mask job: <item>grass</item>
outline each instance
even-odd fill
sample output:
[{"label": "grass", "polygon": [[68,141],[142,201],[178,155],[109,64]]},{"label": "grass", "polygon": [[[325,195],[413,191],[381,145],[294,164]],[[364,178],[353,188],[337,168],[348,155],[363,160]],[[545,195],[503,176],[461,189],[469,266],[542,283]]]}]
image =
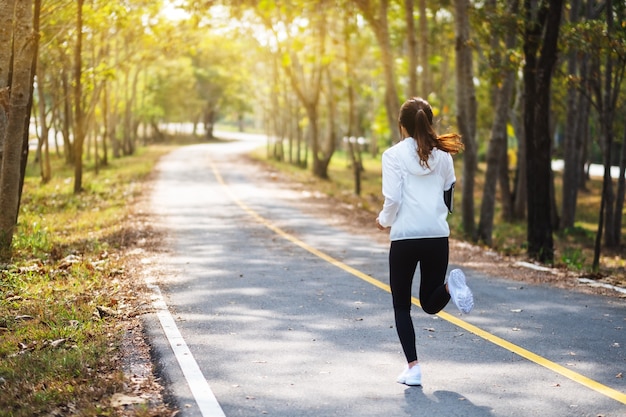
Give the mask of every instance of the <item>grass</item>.
[{"label": "grass", "polygon": [[[360,197],[354,194],[354,179],[349,159],[345,152],[339,151],[333,156],[328,171],[330,180],[313,179],[310,169],[301,169],[287,163],[266,158],[264,147],[253,154],[254,158],[268,164],[288,175],[292,180],[300,182],[317,191],[339,199],[346,203],[370,211],[374,217],[382,206],[380,157],[374,158],[364,153],[364,169],[362,183],[362,191]],[[555,266],[579,272],[591,272],[595,235],[597,227],[601,190],[601,179],[592,179],[587,182],[587,191],[579,193],[577,206],[575,227],[566,231],[554,233],[555,249]],[[493,243],[491,249],[505,255],[524,257],[526,253],[526,221],[505,222],[500,217],[500,209],[497,204],[493,236]],[[624,277],[624,259],[622,251],[608,251],[604,247],[601,259],[601,273]],[[455,213],[448,218],[453,238],[462,239],[464,234],[461,226],[462,181],[458,180],[455,195]],[[475,183],[475,201],[476,225],[478,225],[486,165],[480,163]],[[558,206],[560,201],[562,183],[560,174],[555,172],[555,189]],[[455,157],[456,173],[459,180],[462,170],[462,157]]]},{"label": "grass", "polygon": [[[124,249],[136,239],[136,233],[128,224],[132,204],[142,193],[142,183],[148,176],[159,157],[170,149],[162,146],[139,149],[136,155],[113,160],[96,176],[92,167],[86,165],[83,179],[84,191],[77,195],[73,194],[73,170],[60,159],[53,159],[53,180],[42,186],[36,168],[29,164],[14,243],[13,262],[0,269],[0,416],[12,417],[49,415],[114,416],[121,412],[110,407],[110,395],[127,390],[127,382],[119,365],[118,353],[124,330],[121,322],[133,312],[126,310],[133,295],[132,284],[128,282],[124,268]],[[135,415],[154,415],[138,407]]]}]

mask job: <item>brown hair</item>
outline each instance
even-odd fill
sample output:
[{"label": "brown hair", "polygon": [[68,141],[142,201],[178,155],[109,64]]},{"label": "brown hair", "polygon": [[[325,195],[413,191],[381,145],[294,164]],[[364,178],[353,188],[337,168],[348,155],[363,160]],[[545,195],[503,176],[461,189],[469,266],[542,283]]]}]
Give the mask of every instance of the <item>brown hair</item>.
[{"label": "brown hair", "polygon": [[456,133],[451,133],[440,135],[436,133],[433,127],[433,112],[429,103],[425,100],[416,96],[406,101],[401,107],[398,120],[400,128],[404,127],[409,135],[417,142],[417,151],[420,161],[423,166],[428,167],[428,159],[434,147],[454,155],[464,148],[460,135]]}]

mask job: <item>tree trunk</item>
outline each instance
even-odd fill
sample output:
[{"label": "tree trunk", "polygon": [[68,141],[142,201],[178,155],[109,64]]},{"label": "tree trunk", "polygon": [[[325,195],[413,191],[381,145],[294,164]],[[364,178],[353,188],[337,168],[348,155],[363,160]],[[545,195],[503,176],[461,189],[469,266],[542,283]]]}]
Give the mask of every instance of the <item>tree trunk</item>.
[{"label": "tree trunk", "polygon": [[[502,219],[507,222],[512,222],[514,217],[513,214],[513,196],[511,188],[511,184],[509,170],[508,136],[507,134],[505,137],[505,146],[502,146],[500,150],[501,153],[499,157],[500,161],[498,172],[498,184],[500,188],[502,212]],[[509,111],[508,107],[506,111]]]},{"label": "tree trunk", "polygon": [[514,196],[513,205],[513,219],[521,220],[526,217],[527,195],[527,179],[526,156],[526,137],[523,120],[520,121],[520,115],[523,111],[524,106],[523,82],[518,82],[516,89],[516,99],[510,114],[510,118],[518,143],[517,164],[513,196]]},{"label": "tree trunk", "polygon": [[[123,69],[124,111],[122,118],[122,151],[125,156],[131,155],[131,110],[131,100],[129,96],[130,92],[130,72],[131,70],[128,66]],[[128,42],[125,42],[125,53],[128,54]]]},{"label": "tree trunk", "polygon": [[346,133],[347,144],[353,171],[354,185],[354,195],[361,195],[361,184],[362,162],[360,150],[360,146],[358,142],[356,131],[356,117],[355,98],[354,83],[355,77],[353,73],[353,66],[350,45],[350,38],[351,34],[348,30],[348,18],[346,17],[344,23],[344,42],[345,70],[347,86],[348,110],[347,108],[348,117]]},{"label": "tree trunk", "polygon": [[420,78],[421,82],[421,90],[419,95],[425,98],[429,96],[432,91],[430,76],[429,53],[428,47],[429,43],[428,28],[428,23],[426,5],[426,0],[419,0],[419,23],[420,27],[419,29],[420,33],[419,52],[419,66],[421,70]]},{"label": "tree trunk", "polygon": [[524,52],[525,63],[523,72],[525,85],[524,127],[527,139],[526,160],[527,164],[528,220],[528,253],[530,257],[545,263],[553,263],[554,251],[551,215],[551,184],[552,179],[551,166],[550,107],[550,91],[552,75],[557,55],[557,44],[562,8],[562,0],[551,0],[548,4],[541,3],[538,10],[533,10],[532,0],[524,0],[525,21]]},{"label": "tree trunk", "polygon": [[[26,111],[26,115],[23,120],[23,125],[22,148],[20,164],[20,177],[18,197],[18,203],[17,212],[19,213],[23,188],[25,179],[28,160],[29,148],[29,144],[30,118],[33,106],[34,86],[37,62],[39,44],[41,0],[34,0],[34,9],[29,13],[33,20],[33,32],[34,41],[31,64],[29,85],[28,102]],[[16,221],[17,223],[17,214]]]},{"label": "tree trunk", "polygon": [[215,112],[212,107],[211,103],[207,103],[205,108],[204,117],[205,136],[206,140],[214,140],[214,128]]},{"label": "tree trunk", "polygon": [[476,119],[477,105],[473,81],[472,54],[470,35],[469,15],[470,9],[469,0],[455,0],[456,38],[456,69],[457,91],[457,122],[465,147],[463,172],[462,205],[462,217],[464,234],[471,239],[475,239],[475,233],[474,182],[477,166]]},{"label": "tree trunk", "polygon": [[388,0],[381,0],[380,15],[380,26],[377,32],[377,37],[381,46],[386,89],[385,101],[387,110],[387,115],[392,142],[397,142],[400,138],[397,122],[400,108],[400,101],[396,87],[396,79],[394,67],[394,58],[392,52],[387,15],[388,5]]},{"label": "tree trunk", "polygon": [[[292,88],[306,112],[309,122],[310,143],[313,160],[313,164],[312,171],[314,176],[324,179],[328,179],[328,166],[334,147],[330,148],[325,152],[320,143],[319,130],[318,109],[322,85],[322,80],[328,64],[320,59],[324,56],[326,49],[326,21],[321,17],[317,23],[318,35],[315,60],[311,64],[309,70],[310,75],[308,78],[297,55],[291,54],[292,65],[283,67],[290,82]],[[306,163],[306,155],[307,149],[305,146],[305,155],[304,162]]]},{"label": "tree trunk", "polygon": [[12,47],[14,23],[15,0],[0,0],[0,101],[0,130],[0,165],[1,167],[4,149],[4,145],[8,120],[9,98],[9,89],[11,77],[11,61],[13,48]]},{"label": "tree trunk", "polygon": [[63,139],[63,147],[65,156],[65,160],[68,165],[72,164],[74,160],[74,153],[73,144],[70,138],[70,134],[72,119],[71,90],[70,83],[68,79],[69,68],[64,68],[61,75],[61,79],[63,91],[62,95],[63,97],[63,113],[61,130]]},{"label": "tree trunk", "polygon": [[[136,133],[133,109],[136,101],[139,77],[141,69],[137,68],[132,78],[132,84],[129,85],[127,80],[126,90],[127,88],[130,93],[130,97],[126,94],[124,121],[124,155],[133,155],[135,152],[137,144],[137,135]],[[130,69],[126,75],[130,78]]]},{"label": "tree trunk", "polygon": [[405,0],[405,15],[407,30],[407,52],[406,54],[408,58],[408,79],[406,95],[407,97],[411,97],[419,95],[417,91],[417,42],[415,30],[414,9],[414,0]]},{"label": "tree trunk", "polygon": [[[562,195],[562,204],[561,219],[559,227],[562,231],[573,227],[575,222],[576,204],[578,192],[579,176],[580,172],[579,168],[580,164],[579,157],[581,156],[579,152],[580,144],[582,120],[578,106],[579,102],[578,98],[579,94],[578,88],[574,86],[570,86],[567,91],[566,106],[566,121],[563,142],[564,140],[564,161]],[[568,74],[575,77],[580,75],[579,68],[579,56],[577,51],[571,51],[567,58],[567,68]],[[575,24],[579,21],[580,5],[580,0],[572,0],[570,11],[570,24]],[[580,64],[584,66],[584,59]]]},{"label": "tree trunk", "polygon": [[[613,46],[608,46],[599,50],[597,56],[593,61],[593,68],[591,72],[597,75],[591,79],[595,101],[595,107],[598,109],[604,159],[604,175],[602,191],[601,211],[599,218],[594,255],[593,268],[597,271],[599,264],[603,228],[606,228],[605,243],[606,247],[617,247],[620,241],[621,227],[621,212],[617,212],[618,208],[622,207],[623,202],[616,201],[610,171],[612,165],[611,152],[613,147],[614,125],[617,108],[617,101],[626,66],[626,60],[623,56],[615,53]],[[607,0],[604,12],[606,20],[606,37],[609,42],[617,42],[614,38],[615,34],[614,19],[616,16],[619,22],[623,21],[623,9],[621,5],[614,9],[612,0]]]},{"label": "tree trunk", "polygon": [[389,0],[380,0],[379,9],[377,12],[368,0],[355,0],[355,2],[372,28],[381,49],[381,55],[386,89],[385,96],[385,103],[392,142],[399,141],[398,122],[397,124],[400,106],[400,102],[397,91],[395,82],[394,59],[392,52],[387,15],[388,12]]},{"label": "tree trunk", "polygon": [[75,49],[74,74],[74,106],[75,110],[74,131],[75,135],[74,142],[74,194],[82,192],[82,183],[83,165],[82,167],[83,148],[85,137],[85,118],[83,113],[82,98],[82,83],[81,79],[82,71],[82,37],[83,21],[82,17],[84,0],[77,0],[77,24],[76,28],[77,37]]},{"label": "tree trunk", "polygon": [[[574,227],[580,168],[579,170],[580,162],[578,159],[580,157],[579,148],[580,145],[577,140],[580,136],[580,126],[582,122],[578,108],[579,101],[577,100],[578,92],[573,86],[568,89],[566,103],[566,122],[564,134],[564,158],[561,221],[559,227],[562,231]],[[573,54],[568,59],[568,66],[571,72],[576,65],[577,59]]]},{"label": "tree trunk", "polygon": [[[488,245],[492,245],[492,235],[494,219],[496,196],[496,188],[498,180],[508,189],[507,125],[509,110],[509,104],[515,83],[516,70],[507,66],[510,60],[508,54],[498,59],[501,69],[501,88],[496,88],[494,101],[495,113],[487,155],[487,170],[485,176],[485,180],[478,231],[478,239],[483,241]],[[515,47],[516,35],[515,31],[509,31],[506,37],[506,52],[510,51]],[[518,0],[512,0],[509,7],[510,13],[517,14]]]},{"label": "tree trunk", "polygon": [[611,158],[612,136],[610,131],[606,131],[606,114],[601,111],[600,118],[600,123],[603,131],[604,145],[603,149],[604,169],[600,212],[594,250],[594,258],[592,266],[596,272],[599,268],[599,264],[601,248],[601,243],[603,234],[603,230],[606,226],[607,232],[605,238],[605,243],[608,247],[611,242],[608,231],[612,225],[613,217],[613,208],[614,194],[611,175],[610,173],[611,167]]},{"label": "tree trunk", "polygon": [[103,129],[104,129],[102,137],[102,155],[101,162],[102,166],[108,166],[108,143],[110,134],[109,125],[109,104],[108,83],[106,80],[103,86],[103,88],[102,112],[103,122]]},{"label": "tree trunk", "polygon": [[[618,227],[618,222],[621,227],[621,213],[617,213],[617,207],[620,203],[616,197],[612,179],[610,173],[612,162],[610,158],[613,147],[615,133],[614,128],[615,117],[618,110],[617,101],[626,66],[626,57],[617,55],[611,50],[607,50],[604,62],[604,90],[601,123],[605,126],[602,129],[606,138],[606,143],[609,153],[607,156],[609,160],[605,162],[605,169],[609,168],[608,182],[606,182],[607,199],[606,208],[606,226],[605,245],[610,248],[617,248],[619,245],[621,231]],[[606,0],[607,38],[614,42],[615,30],[615,18],[616,13],[620,13],[620,25],[622,16],[621,13],[622,9],[617,6],[614,10],[612,0]]]},{"label": "tree trunk", "polygon": [[46,116],[45,94],[44,87],[44,82],[45,78],[44,69],[41,63],[39,63],[37,73],[37,78],[41,81],[37,83],[39,116],[41,129],[41,135],[40,139],[42,150],[43,151],[39,161],[41,173],[41,181],[45,184],[49,182],[51,178],[51,172],[48,147],[49,137],[49,132],[50,128]]},{"label": "tree trunk", "polygon": [[616,207],[615,214],[616,212],[616,219],[614,225],[614,230],[613,232],[617,239],[616,246],[619,247],[621,243],[622,215],[624,206],[624,202],[626,194],[626,181],[625,177],[626,173],[626,128],[624,130],[621,147],[619,170],[619,177],[617,186]]},{"label": "tree trunk", "polygon": [[[591,109],[591,103],[583,93],[578,93],[578,102],[580,129],[577,135],[577,143],[579,143],[577,154],[578,166],[576,167],[578,180],[577,187],[579,191],[587,191],[587,183],[589,176],[586,170],[587,166],[589,142],[590,142],[589,120]],[[587,60],[585,60],[582,75],[583,79],[588,78],[589,66]]]},{"label": "tree trunk", "polygon": [[[22,154],[25,120],[29,119],[28,108],[29,100],[32,93],[32,78],[31,74],[33,61],[35,57],[36,35],[33,30],[33,3],[29,0],[24,0],[16,3],[15,10],[15,24],[13,34],[13,61],[10,96],[8,103],[8,115],[3,144],[3,155],[0,172],[0,261],[9,261],[11,254],[11,245],[18,214]],[[6,91],[2,94],[5,99],[0,99],[0,113],[6,114]]]},{"label": "tree trunk", "polygon": [[323,158],[320,158],[321,152],[321,148],[319,138],[319,122],[317,112],[317,104],[306,106],[306,112],[309,119],[309,130],[311,141],[311,150],[313,157],[313,175],[324,180],[328,178],[327,165],[324,164]]},{"label": "tree trunk", "polygon": [[504,81],[497,93],[497,97],[495,109],[495,115],[492,127],[487,156],[487,167],[482,201],[481,206],[481,214],[478,229],[478,239],[482,240],[488,245],[492,245],[492,235],[494,219],[496,195],[496,188],[497,182],[500,177],[499,172],[502,167],[507,167],[507,125],[509,108],[508,106],[515,81],[516,72],[512,71],[508,71],[504,76]]},{"label": "tree trunk", "polygon": [[[6,134],[8,121],[10,96],[9,92],[10,90],[8,86],[6,87],[0,87],[0,167],[1,169],[3,157],[5,141],[6,141]],[[0,172],[0,181],[1,179],[1,170]],[[2,197],[0,193],[0,198]]]},{"label": "tree trunk", "polygon": [[336,148],[337,140],[336,116],[338,112],[336,106],[337,101],[335,96],[332,76],[331,71],[329,66],[324,66],[324,73],[326,77],[326,82],[327,88],[326,101],[328,116],[328,126],[326,140],[321,158],[325,166],[324,169],[328,178],[328,167]]}]

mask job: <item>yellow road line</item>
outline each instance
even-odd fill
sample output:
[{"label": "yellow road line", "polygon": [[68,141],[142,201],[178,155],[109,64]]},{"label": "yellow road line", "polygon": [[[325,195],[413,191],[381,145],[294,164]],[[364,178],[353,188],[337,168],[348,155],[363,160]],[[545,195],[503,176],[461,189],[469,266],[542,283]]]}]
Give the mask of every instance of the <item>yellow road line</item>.
[{"label": "yellow road line", "polygon": [[[512,352],[528,360],[546,368],[584,386],[626,405],[626,394],[611,388],[571,370],[486,331],[446,312],[442,311],[436,315],[443,319],[494,344]],[[249,207],[233,194],[230,188],[225,182],[214,163],[209,158],[209,163],[218,182],[223,186],[230,197],[240,208],[266,227],[282,237],[314,255],[339,268],[385,291],[390,292],[390,286],[322,252],[276,226]],[[419,300],[412,296],[412,303],[420,307]]]}]

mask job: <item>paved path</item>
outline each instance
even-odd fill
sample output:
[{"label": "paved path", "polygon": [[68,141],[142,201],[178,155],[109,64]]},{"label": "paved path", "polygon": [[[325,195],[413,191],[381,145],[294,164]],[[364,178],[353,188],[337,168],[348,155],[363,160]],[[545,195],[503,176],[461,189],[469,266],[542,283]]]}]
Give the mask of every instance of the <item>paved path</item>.
[{"label": "paved path", "polygon": [[159,314],[147,318],[148,331],[157,355],[161,373],[181,411],[180,416],[452,416],[475,417],[500,416],[583,416],[626,417],[626,301],[519,283],[466,270],[478,306],[470,316],[461,315],[451,304],[438,316],[428,316],[416,306],[413,312],[423,373],[423,388],[411,388],[394,382],[404,363],[394,328],[390,295],[387,290],[387,245],[371,238],[371,234],[354,235],[302,209],[302,193],[281,188],[270,175],[237,159],[236,154],[263,144],[262,139],[246,137],[245,141],[204,144],[180,148],[164,158],[158,168],[158,181],[151,200],[155,212],[160,214],[169,236],[166,245],[170,250],[154,262],[167,272],[149,280],[162,295]]}]

